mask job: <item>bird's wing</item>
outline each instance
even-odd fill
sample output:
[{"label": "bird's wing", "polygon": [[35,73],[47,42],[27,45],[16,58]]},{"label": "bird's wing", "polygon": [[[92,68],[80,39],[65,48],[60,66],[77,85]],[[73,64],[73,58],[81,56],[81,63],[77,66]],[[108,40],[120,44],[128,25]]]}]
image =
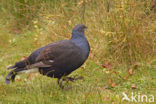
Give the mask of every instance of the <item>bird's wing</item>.
[{"label": "bird's wing", "polygon": [[[73,43],[67,40],[63,40],[65,41],[62,41],[50,44],[45,47],[40,53],[36,59],[36,63],[28,67],[34,68],[32,67],[48,67],[52,66],[55,61],[62,60],[67,60],[64,58],[69,58],[72,54],[76,55],[72,57],[79,57],[81,55],[80,48]],[[55,62],[58,63],[60,62]]]}]

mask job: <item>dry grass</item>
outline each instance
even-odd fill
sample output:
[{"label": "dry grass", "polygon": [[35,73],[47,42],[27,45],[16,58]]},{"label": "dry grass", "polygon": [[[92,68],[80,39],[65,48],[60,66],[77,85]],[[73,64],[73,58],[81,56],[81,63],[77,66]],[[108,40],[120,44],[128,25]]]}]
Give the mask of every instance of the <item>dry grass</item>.
[{"label": "dry grass", "polygon": [[[123,91],[129,94],[129,92],[141,92],[141,94],[151,94],[155,95],[155,67],[156,63],[155,59],[156,53],[156,14],[154,10],[150,11],[151,5],[151,1],[147,0],[73,0],[27,0],[14,0],[14,1],[2,0],[0,3],[1,6],[0,13],[4,17],[0,17],[0,67],[0,103],[7,103],[11,102],[16,103],[36,103],[41,104],[46,103],[50,104],[52,102],[60,104],[60,103],[73,104],[90,104],[114,103],[121,104],[122,94]],[[19,76],[15,83],[8,86],[4,84],[4,79],[7,73],[6,68],[11,64],[19,60],[24,56],[28,56],[34,50],[44,45],[54,41],[70,38],[72,29],[75,25],[80,23],[85,24],[88,28],[85,34],[86,34],[91,46],[91,52],[88,61],[78,70],[71,74],[77,74],[85,76],[85,80],[73,83],[73,88],[69,91],[63,91],[59,89],[54,80],[38,75],[29,80],[26,76]],[[135,83],[137,88],[135,90],[131,90],[131,85]],[[135,64],[139,62],[139,66]],[[130,102],[122,102],[125,103],[132,103]]]}]

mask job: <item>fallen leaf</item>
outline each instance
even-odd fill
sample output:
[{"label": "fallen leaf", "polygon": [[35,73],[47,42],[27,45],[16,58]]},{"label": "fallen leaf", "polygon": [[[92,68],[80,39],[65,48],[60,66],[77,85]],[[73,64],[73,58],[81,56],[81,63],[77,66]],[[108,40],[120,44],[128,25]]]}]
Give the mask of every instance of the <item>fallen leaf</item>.
[{"label": "fallen leaf", "polygon": [[133,69],[131,69],[128,71],[129,75],[133,75],[134,72]]},{"label": "fallen leaf", "polygon": [[111,85],[111,87],[115,87],[117,85],[113,82]]},{"label": "fallen leaf", "polygon": [[109,83],[112,83],[112,79],[109,79]]},{"label": "fallen leaf", "polygon": [[136,84],[132,84],[131,87],[132,89],[136,89]]},{"label": "fallen leaf", "polygon": [[112,69],[112,65],[108,62],[106,64],[105,62],[102,66],[103,68],[107,68],[110,72]]}]

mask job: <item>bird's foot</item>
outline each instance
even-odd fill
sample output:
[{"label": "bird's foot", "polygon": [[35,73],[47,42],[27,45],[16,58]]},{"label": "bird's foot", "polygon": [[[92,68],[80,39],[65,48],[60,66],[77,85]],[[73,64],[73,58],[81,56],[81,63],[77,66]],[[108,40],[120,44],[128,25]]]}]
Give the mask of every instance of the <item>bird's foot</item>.
[{"label": "bird's foot", "polygon": [[[72,87],[67,85],[68,84],[69,84],[69,81],[74,82],[76,80],[83,79],[82,75],[81,77],[74,76],[72,77],[63,77],[62,79],[58,79],[58,84],[61,89],[67,90],[71,88],[72,88]],[[66,84],[67,86],[65,87]],[[64,84],[64,82],[65,82],[65,83]]]},{"label": "bird's foot", "polygon": [[62,79],[58,79],[57,82],[60,88],[62,89],[66,88],[65,87],[63,83],[64,80]]}]

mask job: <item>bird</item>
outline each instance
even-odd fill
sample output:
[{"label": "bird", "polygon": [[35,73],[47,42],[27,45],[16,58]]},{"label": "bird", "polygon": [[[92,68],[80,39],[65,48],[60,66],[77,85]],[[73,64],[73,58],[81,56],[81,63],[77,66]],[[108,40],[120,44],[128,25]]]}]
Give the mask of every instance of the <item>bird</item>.
[{"label": "bird", "polygon": [[84,64],[88,57],[90,52],[90,46],[88,41],[85,35],[85,30],[88,28],[83,24],[79,24],[75,26],[72,31],[72,35],[70,39],[66,40],[62,40],[50,43],[36,50],[29,55],[31,56],[29,56],[23,60],[15,63],[14,65],[7,68],[8,70],[12,69],[7,75],[5,80],[6,84],[10,84],[11,80],[13,82],[15,79],[16,75],[20,74],[18,73],[27,72],[33,70],[35,70],[41,74],[49,77],[56,78],[57,78],[57,80],[59,87],[63,89],[65,87],[62,85],[62,81],[68,80],[69,81],[73,81],[77,79],[81,79],[83,77],[68,77],[69,74],[77,69]]}]

